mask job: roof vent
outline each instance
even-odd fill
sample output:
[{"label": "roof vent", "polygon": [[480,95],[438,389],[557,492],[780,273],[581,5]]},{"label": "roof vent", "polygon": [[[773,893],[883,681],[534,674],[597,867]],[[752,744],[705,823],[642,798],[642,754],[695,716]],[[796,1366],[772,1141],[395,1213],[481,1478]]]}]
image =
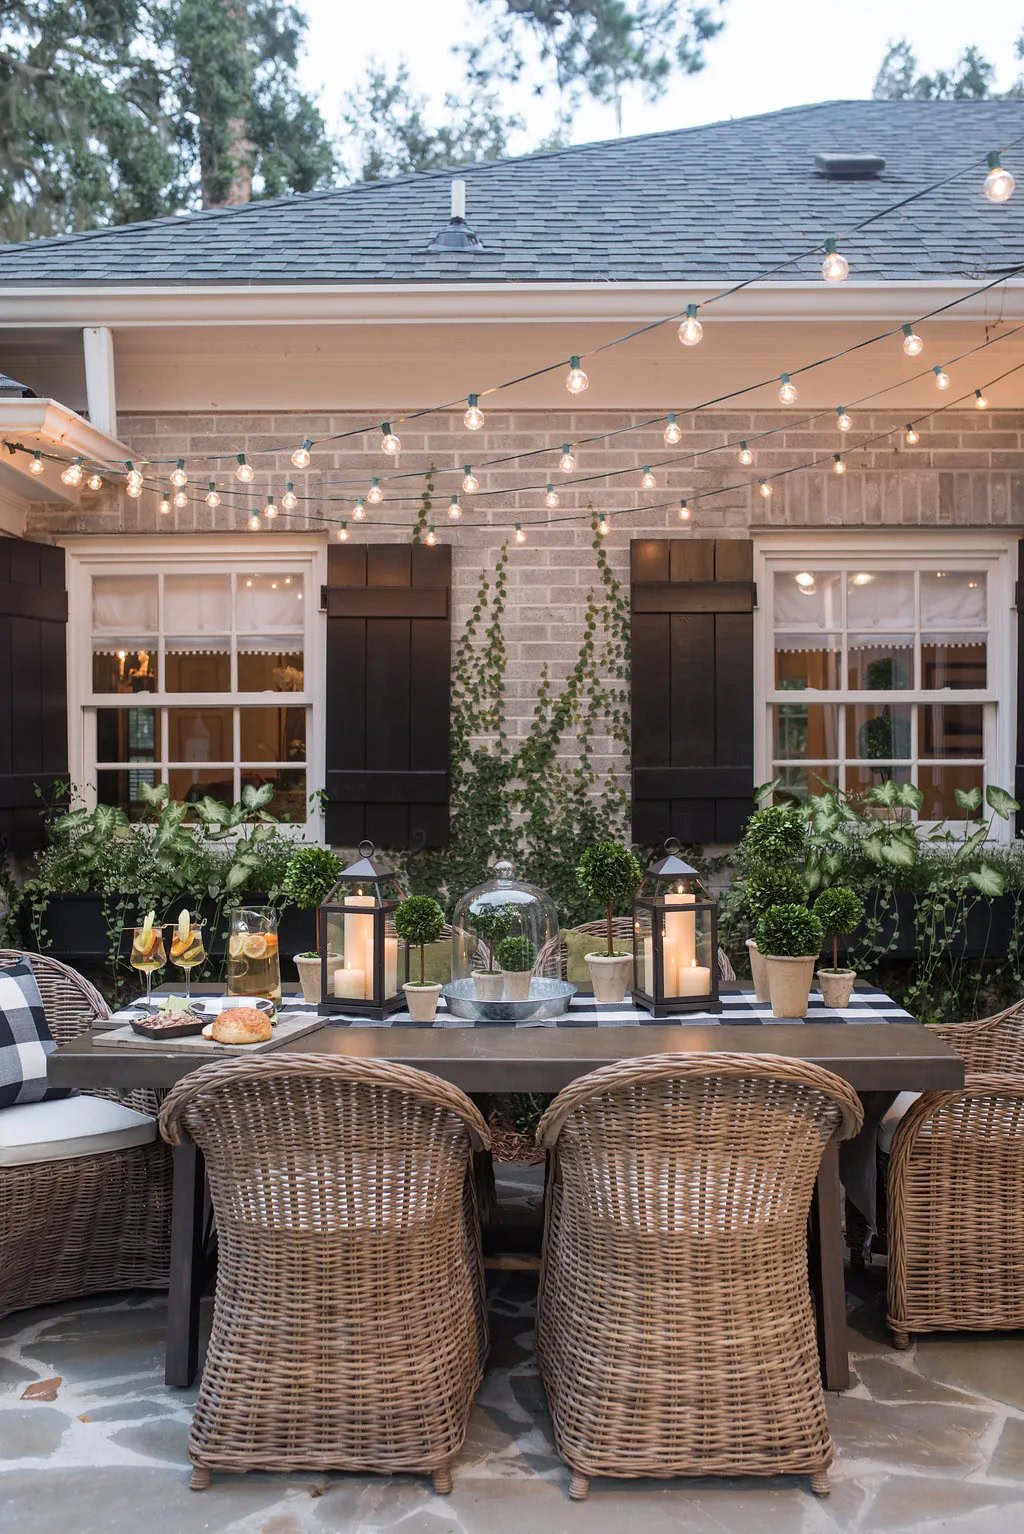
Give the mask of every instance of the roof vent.
[{"label": "roof vent", "polygon": [[826,178],[836,180],[865,180],[879,178],[885,167],[885,159],[879,155],[864,153],[851,153],[830,152],[816,154],[814,163],[816,173]]},{"label": "roof vent", "polygon": [[463,179],[453,179],[451,186],[451,216],[448,226],[437,234],[428,248],[434,251],[446,251],[468,253],[475,253],[483,250],[483,245],[476,233],[467,225],[465,218],[466,184]]}]

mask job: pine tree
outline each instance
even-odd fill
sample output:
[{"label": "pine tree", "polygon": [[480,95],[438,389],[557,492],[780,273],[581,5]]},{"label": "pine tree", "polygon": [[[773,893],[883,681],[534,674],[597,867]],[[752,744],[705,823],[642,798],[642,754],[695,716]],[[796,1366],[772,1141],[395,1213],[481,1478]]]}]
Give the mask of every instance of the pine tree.
[{"label": "pine tree", "polygon": [[[932,75],[920,72],[917,58],[909,41],[903,39],[889,44],[875,80],[872,97],[884,100],[911,99],[924,100],[947,99],[983,99],[1002,95],[1019,99],[1024,93],[1024,78],[1019,77],[1007,91],[1002,93],[994,91],[995,69],[976,46],[967,47],[951,68],[938,70]],[[1015,44],[1015,55],[1018,62],[1024,59],[1024,32]]]}]

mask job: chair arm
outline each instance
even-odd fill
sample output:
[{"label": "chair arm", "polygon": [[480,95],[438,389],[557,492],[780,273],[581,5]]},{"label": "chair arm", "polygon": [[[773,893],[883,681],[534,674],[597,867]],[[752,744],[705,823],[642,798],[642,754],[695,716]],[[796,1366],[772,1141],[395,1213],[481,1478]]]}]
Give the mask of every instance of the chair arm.
[{"label": "chair arm", "polygon": [[[926,1092],[913,1103],[895,1131],[889,1161],[890,1187],[898,1186],[913,1157],[915,1148],[926,1131],[933,1150],[940,1137],[945,1138],[950,1153],[961,1153],[967,1144],[982,1137],[993,1145],[993,1154],[1006,1154],[1006,1146],[1013,1145],[1010,1155],[1024,1167],[1024,1146],[1019,1137],[1024,1124],[1024,1076],[1001,1073],[969,1075],[963,1087],[951,1090]],[[1008,1133],[995,1140],[991,1130],[1001,1124]]]}]

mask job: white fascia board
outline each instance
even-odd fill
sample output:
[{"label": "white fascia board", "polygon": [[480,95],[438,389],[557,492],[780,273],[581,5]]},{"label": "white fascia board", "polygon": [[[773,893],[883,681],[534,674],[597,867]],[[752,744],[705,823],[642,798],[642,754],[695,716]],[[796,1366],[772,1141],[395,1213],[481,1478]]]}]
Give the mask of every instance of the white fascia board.
[{"label": "white fascia board", "polygon": [[121,467],[132,452],[126,445],[102,432],[76,413],[52,399],[40,398],[0,398],[0,486],[8,496],[26,503],[54,503],[78,505],[80,494],[60,481],[60,465],[47,461],[43,475],[36,477],[29,473],[30,453],[8,451],[6,444],[19,443],[30,449],[55,450],[68,457],[81,456],[88,463]]},{"label": "white fascia board", "polygon": [[[216,325],[255,328],[308,324],[519,323],[553,320],[643,323],[681,312],[689,302],[705,303],[723,290],[720,285],[655,282],[619,283],[379,283],[365,284],[288,284],[62,285],[0,284],[0,329],[61,329],[103,325],[118,329]],[[878,319],[904,322],[977,290],[979,281],[938,280],[895,282],[847,282],[839,286],[804,282],[771,282],[747,287],[707,313],[722,321],[765,320],[829,321]],[[1024,316],[1024,279],[1010,279],[958,307],[959,316]]]}]

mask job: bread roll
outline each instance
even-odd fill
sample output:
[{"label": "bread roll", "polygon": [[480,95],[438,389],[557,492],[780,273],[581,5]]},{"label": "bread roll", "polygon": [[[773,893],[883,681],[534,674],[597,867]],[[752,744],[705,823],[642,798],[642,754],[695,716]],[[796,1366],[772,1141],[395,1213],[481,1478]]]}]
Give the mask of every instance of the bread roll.
[{"label": "bread roll", "polygon": [[211,1040],[225,1044],[252,1044],[271,1040],[273,1031],[269,1016],[253,1007],[235,1007],[223,1010],[209,1027]]}]

